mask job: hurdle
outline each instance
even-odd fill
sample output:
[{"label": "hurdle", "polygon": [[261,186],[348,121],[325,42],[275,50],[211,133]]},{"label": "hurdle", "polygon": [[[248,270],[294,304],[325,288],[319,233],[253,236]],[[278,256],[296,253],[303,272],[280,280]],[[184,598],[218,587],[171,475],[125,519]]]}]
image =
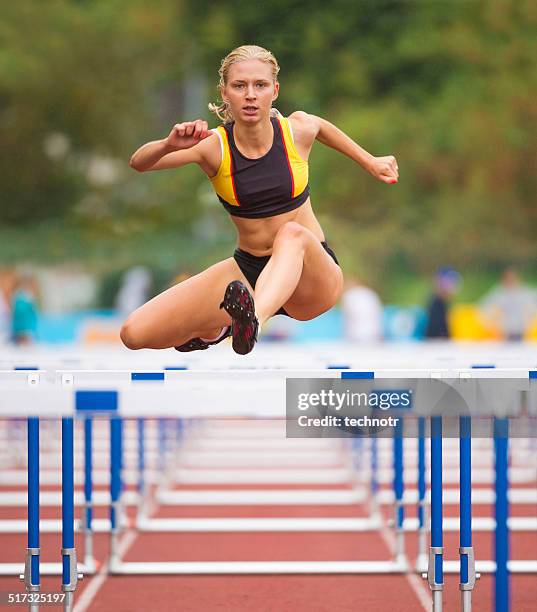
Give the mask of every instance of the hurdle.
[{"label": "hurdle", "polygon": [[[73,480],[73,417],[62,418],[62,536],[61,563],[40,564],[39,518],[39,420],[36,416],[27,418],[28,446],[28,541],[23,572],[19,577],[24,583],[27,593],[40,593],[40,577],[45,574],[62,576],[61,590],[65,593],[64,610],[72,610],[73,596],[78,581],[84,575],[78,571],[74,541],[73,498],[74,487]],[[0,564],[0,575],[12,575],[20,572],[19,564]],[[39,610],[39,604],[33,602],[29,604],[29,610]]]},{"label": "hurdle", "polygon": [[[114,572],[119,569],[116,573],[132,573],[136,574],[151,573],[208,573],[212,574],[217,573],[263,573],[267,571],[278,573],[329,573],[340,572],[361,573],[360,568],[360,562],[332,562],[326,563],[295,562],[292,564],[281,564],[277,562],[265,562],[253,568],[251,563],[241,565],[240,561],[235,564],[230,562],[223,564],[207,562],[205,569],[201,566],[205,563],[163,564],[158,563],[154,564],[152,568],[142,566],[150,566],[153,564],[139,563],[124,563],[118,557]],[[122,414],[122,409],[124,409],[129,418],[135,417],[139,418],[142,413],[142,395],[146,399],[155,395],[154,389],[143,388],[137,389],[134,396],[132,387],[123,383],[118,384],[114,398],[117,414]],[[53,411],[51,404],[53,399],[58,401],[57,405],[60,412],[64,411],[68,414],[72,414],[76,410],[77,404],[73,397],[73,390],[75,397],[77,392],[76,385],[71,385],[76,388],[69,390],[67,389],[68,385],[64,385],[46,389],[48,398],[44,403],[45,405],[44,415],[48,414],[52,417]],[[503,574],[499,566],[504,567],[510,571],[537,571],[537,569],[531,569],[521,570],[517,563],[512,561],[507,560],[508,552],[503,552],[498,549],[496,555],[500,554],[495,563],[487,562],[481,562],[484,569],[479,569],[479,562],[476,562],[475,571],[487,571],[487,566],[490,571],[496,571],[496,580],[504,580],[504,574],[507,575],[507,570]],[[461,558],[459,569],[461,576],[461,585],[469,585],[471,577],[471,561],[469,552],[462,549],[468,549],[468,545],[463,545],[462,530],[462,519],[463,513],[461,509],[461,548],[460,552]],[[121,496],[121,481],[118,482],[116,474],[111,480],[114,482],[115,492],[111,497],[113,505],[111,508],[117,512],[117,505]],[[255,414],[257,414],[260,407],[262,413],[273,418],[278,417],[278,411],[270,408],[263,399],[257,407]],[[495,516],[496,526],[507,529],[507,512],[502,510],[501,505]],[[187,416],[194,416],[196,408],[196,401],[200,402],[200,393],[199,388],[194,388],[192,393],[187,392],[187,395],[194,398],[194,406],[185,410]],[[503,469],[507,470],[507,443],[505,440],[505,462],[498,461],[498,456],[502,456],[501,454],[503,447],[500,441],[496,464],[497,475]],[[165,416],[177,415],[177,406],[169,402],[163,401],[162,414]],[[385,566],[376,566],[367,562],[363,563],[370,566],[370,573],[389,573],[394,570],[393,563],[389,571],[385,571]],[[23,395],[12,389],[6,395],[7,399],[6,402],[12,402]],[[288,372],[277,372],[279,373],[264,376],[268,379],[272,376],[272,382],[276,379],[280,379],[288,375]],[[239,416],[248,416],[249,412],[247,406],[239,406],[238,410]],[[171,391],[182,392],[180,381],[176,380],[172,387]],[[435,584],[442,584],[442,572],[440,571],[435,574]],[[211,412],[206,403],[203,412],[204,416],[209,416]],[[420,484],[416,501],[423,501]],[[449,566],[446,563],[442,568],[443,572],[449,572]],[[438,504],[438,496],[436,492],[434,495],[436,509]],[[121,467],[121,460],[115,462],[120,473]],[[399,501],[404,500],[404,495],[400,497],[397,491],[396,497]],[[437,556],[441,556],[441,553],[435,553],[435,569],[436,571]],[[317,373],[308,372],[307,377],[317,376]],[[507,478],[505,478],[506,485],[505,490],[505,498],[507,501]],[[157,408],[154,412],[155,415],[160,413],[161,408]],[[497,486],[501,486],[501,479],[504,475],[500,475],[500,483],[496,482]],[[460,596],[464,600],[469,600],[465,594]],[[464,575],[463,566],[468,570],[467,575]],[[83,381],[82,391],[87,384],[87,381]],[[92,389],[92,393],[99,393],[97,389]],[[379,377],[382,377],[383,372],[378,372]],[[442,494],[440,493],[440,503],[442,503]],[[109,376],[108,383],[114,378]],[[403,509],[402,503],[397,510]],[[412,371],[412,376],[416,376],[416,372]],[[530,372],[529,378],[535,378]],[[437,538],[435,538],[435,544],[439,543]],[[66,585],[71,584],[63,579]],[[388,375],[393,375],[393,371],[390,371]],[[398,487],[404,480],[402,477]],[[431,492],[431,502],[433,498],[433,492]],[[442,521],[440,510],[440,526]],[[438,518],[434,523],[438,526]],[[435,513],[432,507],[431,515]],[[403,513],[397,512],[398,517]],[[121,440],[120,436],[113,436]],[[276,566],[280,567],[280,570],[276,570]],[[526,369],[526,377],[528,377],[528,372]],[[259,377],[259,372],[254,374]],[[192,378],[196,381],[196,375]],[[101,395],[99,401],[103,401]],[[467,558],[463,563],[463,557]],[[496,500],[500,499],[497,494]],[[71,390],[71,397],[68,396]],[[431,480],[434,478],[431,473]],[[244,371],[240,373],[244,376]],[[65,549],[70,548],[65,545]],[[162,393],[163,398],[166,394]],[[117,446],[117,440],[114,446]],[[276,394],[281,397],[280,393]]]},{"label": "hurdle", "polygon": [[[199,519],[150,518],[145,515],[138,515],[136,526],[140,531],[167,532],[183,532],[187,531],[220,532],[232,531],[243,532],[260,532],[281,531],[286,532],[341,531],[348,532],[377,530],[381,524],[379,515],[363,518],[281,518]],[[285,491],[268,491],[262,490],[246,491],[206,492],[202,491],[190,492],[158,490],[156,494],[156,500],[159,505],[183,505],[203,503],[209,505],[241,504],[262,505],[260,504],[346,505],[367,501],[367,494],[362,488],[356,487],[349,491],[317,490]],[[293,473],[291,478],[284,478],[281,472],[272,472],[264,470],[263,479],[248,473],[248,479],[240,478],[240,473],[226,474],[225,478],[219,478],[213,481],[219,483],[223,481],[233,483],[250,482],[254,483],[267,482],[281,483],[292,482],[311,483],[312,479]],[[332,479],[327,469],[321,478],[316,478],[314,482],[332,484],[350,482],[353,475],[347,468],[343,474],[345,478],[340,478],[340,474],[335,469]],[[172,483],[185,482],[213,482],[203,473],[200,479],[191,480],[190,478],[172,479]],[[350,457],[343,456],[343,447],[338,443],[339,452],[338,461],[350,462]],[[298,451],[289,455],[293,459],[300,456]],[[313,453],[306,458],[319,458],[318,453]],[[140,449],[143,449],[143,440],[140,440]],[[250,469],[256,465],[249,464]]]},{"label": "hurdle", "polygon": [[[28,593],[36,593],[40,592],[40,576],[45,575],[62,576],[61,588],[66,595],[64,602],[65,609],[70,609],[72,598],[77,582],[87,570],[83,564],[78,566],[74,544],[74,526],[73,505],[74,491],[73,472],[74,465],[73,442],[73,414],[63,417],[61,438],[62,458],[61,465],[62,473],[60,501],[62,509],[61,529],[62,537],[61,563],[40,563],[41,550],[39,545],[40,523],[40,501],[39,456],[40,404],[37,392],[40,385],[47,377],[44,371],[34,369],[18,368],[12,371],[0,371],[0,383],[8,382],[8,387],[2,398],[8,402],[13,392],[17,397],[22,390],[24,396],[29,389],[36,401],[27,418],[27,458],[28,494],[22,494],[23,502],[28,507],[28,543],[23,564],[13,563],[0,563],[0,576],[18,575],[24,583]],[[8,502],[21,497],[12,495]],[[47,407],[56,411],[52,403]]]},{"label": "hurdle", "polygon": [[[240,565],[232,564],[215,564],[210,562],[198,564],[151,564],[149,571],[164,572],[191,572],[193,567],[197,573],[206,570],[210,572],[219,571],[226,573],[235,569],[241,572]],[[347,565],[341,566],[338,562],[326,565],[328,571],[339,572],[341,567],[350,568],[356,572],[384,572],[405,571],[406,567],[399,558],[394,562],[378,562],[374,564],[355,562],[351,566]],[[336,525],[336,521],[326,521],[320,524],[318,520],[304,524],[303,529],[337,528],[347,530],[351,527],[359,529],[378,527],[378,522],[360,521],[349,521]],[[137,572],[139,567],[130,563],[126,564],[122,562],[115,553],[117,549],[117,532],[113,530],[111,548],[113,552],[109,562],[110,571],[117,573]],[[297,520],[285,525],[284,521],[267,525],[267,521],[250,521],[243,527],[247,529],[261,529],[296,529]],[[198,519],[193,519],[189,521],[182,521],[179,525],[179,529],[192,528],[197,530],[209,528],[215,528],[216,521],[209,522]],[[296,572],[299,567],[303,571],[321,571],[322,566],[306,563],[294,564],[286,566],[278,565],[284,571]],[[314,498],[308,501],[315,503],[325,503],[324,495],[320,496],[318,491],[297,491],[301,502],[310,495]],[[248,564],[249,571],[259,571],[263,574],[269,567],[269,571],[273,572],[273,565],[255,564]],[[256,503],[266,503],[267,499],[255,492],[240,492],[243,499],[245,494],[253,495],[257,498]],[[115,490],[121,490],[121,485],[117,483],[117,479],[121,477],[119,468],[113,476]],[[281,495],[282,503],[288,504],[293,502],[287,492]],[[191,495],[192,503],[204,503],[198,494]],[[362,493],[358,498],[351,492],[350,501],[366,498]],[[177,529],[177,522],[171,525],[169,520],[165,526]],[[158,376],[147,376],[145,380],[159,380]],[[112,437],[112,447],[119,447],[119,443]],[[150,522],[146,520],[146,524],[139,522],[140,526],[150,528]],[[273,492],[261,492],[271,496],[270,504],[275,496]],[[117,494],[112,491],[112,498],[115,504],[117,501]],[[348,492],[342,492],[346,494],[346,500],[338,500],[347,503],[349,499]],[[117,459],[111,464],[118,466],[122,462]],[[161,523],[157,525],[158,530],[165,525]],[[157,501],[163,501],[157,492]],[[223,527],[229,529],[229,520]],[[170,502],[175,503],[178,498],[173,498]],[[147,564],[142,564],[144,569],[148,569]],[[237,503],[237,496],[232,501]],[[139,448],[143,448],[142,442]],[[274,480],[280,480],[279,476]],[[363,524],[367,522],[367,526]]]},{"label": "hurdle", "polygon": [[[223,564],[207,562],[208,563],[162,563],[150,564],[149,568],[143,563],[121,564],[117,569],[123,572],[138,574],[153,573],[166,574],[206,572],[210,574],[223,573],[262,573],[267,572],[288,573],[320,573],[343,572],[360,573],[361,569],[360,564],[354,562],[338,563],[309,564],[305,563],[282,564],[275,562],[256,564],[227,563]],[[481,562],[474,565],[471,547],[467,541],[467,534],[461,533],[460,562],[458,570],[461,574],[461,599],[466,610],[471,603],[471,590],[476,571],[495,571],[496,564],[489,562]],[[525,569],[516,562],[510,562],[510,571],[536,571],[533,567],[529,566]],[[467,512],[462,508],[461,513],[461,532],[468,528]],[[375,573],[385,571],[371,563],[368,571]],[[435,598],[440,601],[436,609],[441,609],[441,591]],[[441,569],[449,574],[453,570],[447,565]],[[461,449],[462,455],[465,441],[462,434]],[[421,501],[425,497],[420,493]],[[420,485],[419,489],[423,490],[424,486]],[[465,465],[463,460],[461,467]],[[466,506],[471,507],[469,502]]]}]

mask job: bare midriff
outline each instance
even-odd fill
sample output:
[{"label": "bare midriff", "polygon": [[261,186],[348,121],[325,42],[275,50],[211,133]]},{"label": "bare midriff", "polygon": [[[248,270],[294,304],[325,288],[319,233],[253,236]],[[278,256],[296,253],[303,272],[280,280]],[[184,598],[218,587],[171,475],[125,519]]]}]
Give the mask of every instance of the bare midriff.
[{"label": "bare midriff", "polygon": [[285,223],[293,221],[310,230],[320,241],[324,241],[324,235],[320,225],[313,212],[311,204],[309,197],[304,204],[296,209],[282,214],[260,219],[250,219],[229,215],[238,230],[238,247],[258,257],[270,255],[277,232]]}]

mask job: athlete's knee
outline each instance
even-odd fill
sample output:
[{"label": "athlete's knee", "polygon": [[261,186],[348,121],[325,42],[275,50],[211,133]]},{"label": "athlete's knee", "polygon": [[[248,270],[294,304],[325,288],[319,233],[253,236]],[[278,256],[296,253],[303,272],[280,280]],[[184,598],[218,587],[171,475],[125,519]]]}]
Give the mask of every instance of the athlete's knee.
[{"label": "athlete's knee", "polygon": [[305,246],[305,242],[307,234],[307,230],[303,226],[298,223],[293,221],[289,221],[282,225],[282,226],[278,231],[276,235],[275,242],[287,242],[291,241],[299,243]]},{"label": "athlete's knee", "polygon": [[330,310],[331,306],[324,306],[313,310],[309,310],[301,311],[291,314],[292,318],[301,321],[307,321],[312,320],[323,314],[329,310]]},{"label": "athlete's knee", "polygon": [[120,332],[120,336],[121,340],[126,347],[132,350],[137,350],[145,347],[145,345],[138,326],[130,316],[122,326]]}]

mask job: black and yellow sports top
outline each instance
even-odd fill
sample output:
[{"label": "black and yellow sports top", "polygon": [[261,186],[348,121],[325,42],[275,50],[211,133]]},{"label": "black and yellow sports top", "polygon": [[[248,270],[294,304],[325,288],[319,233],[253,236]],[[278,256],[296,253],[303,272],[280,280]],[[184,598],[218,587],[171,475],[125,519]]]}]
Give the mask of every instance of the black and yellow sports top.
[{"label": "black and yellow sports top", "polygon": [[269,151],[261,157],[256,159],[247,158],[237,149],[233,134],[233,123],[223,125],[213,130],[219,136],[222,152],[222,159],[217,175],[210,179],[220,201],[229,213],[236,216],[250,218],[264,218],[284,213],[300,207],[309,197],[308,174],[308,162],[301,158],[296,149],[289,120],[279,115],[270,119],[274,130],[273,144]]}]

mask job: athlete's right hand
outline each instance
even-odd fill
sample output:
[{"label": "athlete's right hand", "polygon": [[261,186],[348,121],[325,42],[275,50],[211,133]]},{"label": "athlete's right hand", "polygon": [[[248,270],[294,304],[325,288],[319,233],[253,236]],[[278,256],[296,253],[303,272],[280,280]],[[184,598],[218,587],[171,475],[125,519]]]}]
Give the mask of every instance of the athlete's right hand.
[{"label": "athlete's right hand", "polygon": [[208,128],[208,122],[201,120],[197,120],[190,122],[186,122],[174,125],[169,135],[166,140],[167,145],[175,150],[187,149],[194,146],[204,139],[211,135],[211,133]]}]

